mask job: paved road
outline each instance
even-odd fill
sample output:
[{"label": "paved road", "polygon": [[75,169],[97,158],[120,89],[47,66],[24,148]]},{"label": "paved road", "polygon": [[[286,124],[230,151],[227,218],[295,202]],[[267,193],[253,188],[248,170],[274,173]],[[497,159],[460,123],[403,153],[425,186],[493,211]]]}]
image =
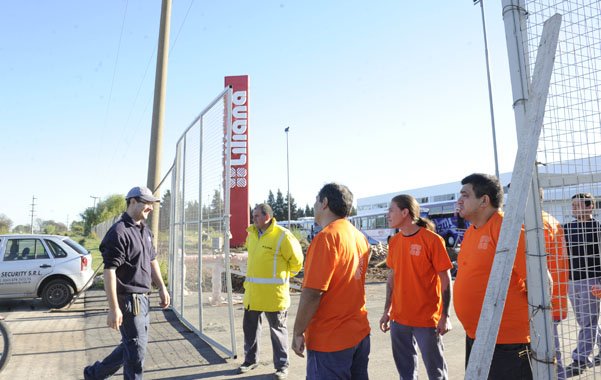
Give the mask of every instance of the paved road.
[{"label": "paved road", "polygon": [[[118,344],[121,335],[105,326],[106,300],[103,291],[94,290],[86,292],[85,299],[79,300],[67,311],[51,312],[38,300],[16,301],[0,301],[0,314],[6,316],[14,337],[14,354],[0,379],[83,379],[82,372],[84,366],[104,357]],[[236,304],[235,309],[238,358],[233,360],[203,341],[179,322],[173,312],[156,307],[151,310],[151,328],[145,370],[145,379],[272,379],[274,371],[271,361],[271,349],[268,329],[264,329],[261,344],[262,359],[258,368],[244,375],[237,374],[237,369],[243,360],[243,338],[241,326],[243,308]],[[385,283],[371,283],[366,285],[368,314],[372,328],[369,372],[372,379],[398,378],[392,359],[389,336],[379,331],[378,323],[384,303]],[[462,379],[464,375],[464,333],[459,323],[452,314],[453,331],[445,336],[446,355],[451,379]],[[305,379],[305,359],[292,354],[289,380]],[[291,334],[298,303],[299,293],[293,294],[288,323]],[[158,297],[154,294],[151,303],[158,306]],[[420,378],[424,379],[428,377],[421,367]],[[121,378],[119,371],[117,378]]]}]

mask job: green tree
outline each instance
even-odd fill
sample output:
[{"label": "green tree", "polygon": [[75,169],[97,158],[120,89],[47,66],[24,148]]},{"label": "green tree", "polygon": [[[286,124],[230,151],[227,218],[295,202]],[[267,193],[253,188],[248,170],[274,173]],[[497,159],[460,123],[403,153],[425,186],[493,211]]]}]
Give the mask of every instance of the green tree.
[{"label": "green tree", "polygon": [[87,207],[80,215],[83,221],[83,233],[86,237],[87,236],[89,235],[93,226],[99,223],[99,219],[98,215],[96,211],[93,207]]},{"label": "green tree", "polygon": [[274,208],[276,203],[274,194],[273,193],[270,189],[269,192],[266,203],[272,207],[272,209]]},{"label": "green tree", "polygon": [[30,232],[31,226],[29,225],[18,225],[14,227],[12,231],[13,233],[17,233],[21,234],[28,233]]},{"label": "green tree", "polygon": [[40,227],[40,231],[41,231],[46,234],[51,234],[62,235],[66,234],[67,230],[67,226],[65,224],[58,222],[53,221],[55,220],[44,220],[39,223]]},{"label": "green tree", "polygon": [[[290,196],[290,216],[291,220],[297,220],[299,216],[296,203],[293,196],[291,194]],[[288,218],[288,200],[287,196],[284,200],[284,212],[285,216],[283,220],[287,220]]]},{"label": "green tree", "polygon": [[305,209],[304,213],[306,217],[313,217],[314,215],[314,211],[313,207],[309,207],[309,206],[307,203]]},{"label": "green tree", "polygon": [[98,220],[97,223],[101,223],[125,212],[126,208],[126,202],[125,197],[119,194],[115,194],[110,196],[105,200],[99,202],[96,208],[96,212],[98,216]]},{"label": "green tree", "polygon": [[287,208],[285,205],[285,203],[283,195],[280,189],[279,190],[278,188],[274,207],[273,205],[272,207],[274,213],[274,217],[278,220],[282,221],[287,219]]},{"label": "green tree", "polygon": [[224,201],[221,195],[221,194],[220,190],[216,189],[214,191],[213,197],[211,201],[210,208],[210,217],[214,217],[221,216],[223,213],[224,205]]},{"label": "green tree", "polygon": [[185,220],[186,222],[191,221],[197,221],[199,218],[198,212],[199,204],[197,200],[192,200],[194,201],[190,201],[186,202],[185,211]]},{"label": "green tree", "polygon": [[11,219],[9,218],[4,214],[0,214],[0,233],[5,234],[9,232],[11,228],[13,223]]},{"label": "green tree", "polygon": [[83,235],[84,223],[80,221],[76,220],[71,223],[71,233],[74,235]]},{"label": "green tree", "polygon": [[350,216],[352,216],[357,215],[357,211],[355,207],[353,205],[351,209]]},{"label": "green tree", "polygon": [[166,191],[162,198],[159,208],[160,212],[159,217],[159,222],[160,230],[169,230],[169,224],[171,212],[171,195],[170,190],[166,190]]},{"label": "green tree", "polygon": [[80,214],[84,224],[84,235],[88,236],[90,234],[92,227],[115,216],[123,213],[126,209],[126,201],[124,196],[119,194],[109,196],[106,200],[100,201],[95,208],[89,206],[84,212]]}]

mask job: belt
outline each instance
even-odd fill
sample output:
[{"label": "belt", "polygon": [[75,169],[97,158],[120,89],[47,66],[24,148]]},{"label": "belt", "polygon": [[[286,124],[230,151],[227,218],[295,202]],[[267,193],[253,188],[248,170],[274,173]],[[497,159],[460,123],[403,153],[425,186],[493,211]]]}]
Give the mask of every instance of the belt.
[{"label": "belt", "polygon": [[143,293],[127,292],[125,293],[118,293],[118,296],[124,296],[137,295],[149,296],[151,292]]}]

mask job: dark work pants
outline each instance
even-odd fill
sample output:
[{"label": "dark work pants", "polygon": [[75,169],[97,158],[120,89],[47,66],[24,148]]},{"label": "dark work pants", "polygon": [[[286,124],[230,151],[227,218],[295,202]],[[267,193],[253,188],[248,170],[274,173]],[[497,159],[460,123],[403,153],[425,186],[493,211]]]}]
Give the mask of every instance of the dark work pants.
[{"label": "dark work pants", "polygon": [[245,361],[251,363],[258,363],[259,359],[259,348],[262,326],[262,316],[264,312],[269,324],[273,353],[273,362],[276,370],[289,367],[288,352],[287,310],[272,312],[265,312],[245,309],[244,313],[243,322]]},{"label": "dark work pants", "polygon": [[[530,343],[518,343],[516,344],[496,344],[495,347],[492,360],[489,371],[488,380],[532,380],[533,376],[529,360]],[[466,335],[466,359],[465,363],[466,369],[468,363],[474,340]]]},{"label": "dark work pants", "polygon": [[325,352],[315,351],[307,349],[307,370],[306,380],[329,380],[333,379],[346,380],[368,380],[368,365],[370,350],[370,336],[369,334],[355,346],[340,351],[330,352]]},{"label": "dark work pants", "polygon": [[143,380],[143,367],[148,339],[149,319],[149,301],[148,296],[143,295],[139,295],[139,300],[140,312],[136,317],[132,313],[132,308],[133,296],[130,294],[120,294],[118,297],[119,306],[123,314],[123,320],[120,330],[122,337],[121,343],[101,362],[98,361],[92,365],[85,368],[84,375],[86,380],[99,380],[109,378],[123,366],[123,376],[125,380]]}]

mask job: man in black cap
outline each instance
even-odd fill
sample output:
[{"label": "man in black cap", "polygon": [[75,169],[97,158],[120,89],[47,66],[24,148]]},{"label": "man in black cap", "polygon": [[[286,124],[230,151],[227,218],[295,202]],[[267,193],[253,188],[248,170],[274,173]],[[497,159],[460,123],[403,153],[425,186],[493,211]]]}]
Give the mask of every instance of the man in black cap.
[{"label": "man in black cap", "polygon": [[121,332],[122,342],[102,362],[98,361],[84,369],[84,378],[88,380],[109,378],[123,366],[124,379],[142,379],[145,354],[148,339],[149,317],[149,302],[148,295],[151,289],[151,280],[158,287],[161,301],[160,305],[163,309],[169,306],[170,298],[161,276],[160,268],[156,258],[157,254],[153,245],[153,234],[143,221],[147,219],[148,215],[153,209],[155,202],[160,202],[147,187],[133,187],[126,196],[127,208],[121,219],[110,228],[100,245],[104,266],[104,284],[109,306],[107,325],[112,328]]}]

